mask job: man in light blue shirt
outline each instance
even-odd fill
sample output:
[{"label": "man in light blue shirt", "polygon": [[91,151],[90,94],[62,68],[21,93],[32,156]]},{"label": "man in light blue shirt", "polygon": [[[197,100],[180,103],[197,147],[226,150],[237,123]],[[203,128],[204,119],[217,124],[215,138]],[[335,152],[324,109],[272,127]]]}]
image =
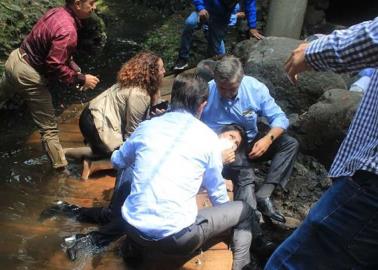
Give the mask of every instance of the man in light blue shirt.
[{"label": "man in light blue shirt", "polygon": [[[162,115],[141,123],[133,133],[120,148],[112,154],[112,163],[117,170],[125,170],[131,167],[132,173],[131,190],[122,207],[122,217],[116,217],[108,224],[98,231],[89,234],[91,244],[100,247],[127,233],[126,247],[132,246],[133,251],[142,249],[146,252],[160,252],[168,254],[188,255],[196,251],[207,241],[227,230],[233,229],[232,249],[234,258],[233,269],[240,270],[250,264],[251,260],[249,250],[252,238],[251,227],[251,219],[254,214],[253,210],[248,204],[238,201],[229,202],[225,184],[222,174],[222,164],[221,151],[216,133],[198,119],[207,103],[208,91],[208,86],[205,81],[199,79],[192,75],[183,75],[176,78],[173,85],[170,111]],[[214,207],[197,210],[196,196],[201,186],[206,189]],[[132,257],[129,253],[125,255],[126,261]]]},{"label": "man in light blue shirt", "polygon": [[[225,167],[223,173],[225,177],[233,180],[237,190],[236,194],[250,205],[256,208],[256,199],[258,209],[266,216],[280,222],[285,222],[284,216],[275,210],[270,199],[271,194],[277,185],[285,187],[292,170],[298,150],[298,144],[296,140],[284,133],[290,123],[285,114],[270,95],[266,86],[254,78],[245,75],[239,58],[231,56],[222,58],[216,65],[214,72],[214,80],[209,82],[209,96],[208,103],[202,115],[202,120],[215,131],[228,124],[235,123],[243,127],[246,131],[248,142],[245,149],[241,151],[235,162]],[[251,162],[267,160],[272,160],[266,181],[254,196],[254,175]],[[258,117],[265,117],[270,126],[270,130],[266,133],[259,132],[257,124]]]}]

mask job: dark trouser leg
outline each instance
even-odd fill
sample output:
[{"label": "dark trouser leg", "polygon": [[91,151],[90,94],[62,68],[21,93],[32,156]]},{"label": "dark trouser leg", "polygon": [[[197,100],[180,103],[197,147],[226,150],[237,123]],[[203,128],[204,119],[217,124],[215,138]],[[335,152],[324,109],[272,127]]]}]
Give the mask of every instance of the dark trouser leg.
[{"label": "dark trouser leg", "polygon": [[101,224],[105,224],[109,223],[112,219],[116,218],[121,217],[121,208],[125,201],[131,190],[131,184],[130,180],[124,174],[122,177],[122,173],[126,173],[123,171],[119,171],[116,178],[115,186],[109,207],[91,207],[89,208],[81,207],[78,215],[77,220],[83,222],[87,222]]},{"label": "dark trouser leg", "polygon": [[98,156],[97,158],[105,158],[110,157],[111,153],[109,149],[103,142],[100,138],[91,113],[87,105],[83,111],[80,116],[79,122],[79,126],[82,134],[85,139],[86,143],[88,143],[92,150],[94,154]]},{"label": "dark trouser leg", "polygon": [[296,139],[286,134],[283,134],[278,138],[274,141],[268,150],[264,155],[257,159],[252,161],[255,162],[263,161],[267,160],[271,160],[271,165],[265,183],[269,184],[280,185],[283,187],[286,185],[291,174],[298,151],[299,145]]},{"label": "dark trouser leg", "polygon": [[[232,179],[234,186],[234,200],[238,201],[242,201],[248,204],[252,209],[256,209],[255,183],[255,175],[252,167],[246,156],[243,151],[239,151],[236,156],[235,162],[225,166],[222,172],[223,177],[227,179]],[[260,226],[258,218],[253,211],[252,226],[252,230],[254,237],[258,237],[262,235],[262,230]]]},{"label": "dark trouser leg", "polygon": [[284,241],[274,253],[264,269],[270,270],[293,269],[304,269],[308,270],[323,269],[378,269],[378,262],[377,258],[378,242],[378,176],[366,173],[358,173],[351,179],[347,177],[342,177],[335,179],[333,184],[315,205],[301,225],[289,238]]},{"label": "dark trouser leg", "polygon": [[250,257],[249,250],[252,238],[251,227],[251,219],[253,210],[245,203],[238,201],[232,201],[218,206],[201,209],[199,212],[195,223],[177,233],[158,241],[149,240],[142,236],[135,228],[126,223],[127,231],[127,235],[138,245],[142,248],[148,248],[158,250],[163,253],[181,255],[188,255],[192,253],[208,241],[226,231],[233,228],[232,252],[234,256],[233,269],[237,270],[241,269],[246,265],[250,263]]},{"label": "dark trouser leg", "polygon": [[253,215],[253,209],[246,203],[238,201],[235,201],[214,207],[201,209],[198,215],[204,218],[207,221],[200,224],[203,231],[203,237],[205,242],[225,231],[234,227],[231,248],[233,252],[233,270],[241,269],[245,266],[249,264],[251,260],[249,251],[252,239],[251,222]]},{"label": "dark trouser leg", "polygon": [[228,21],[223,19],[214,18],[210,17],[208,25],[209,25],[208,34],[207,32],[208,48],[208,57],[224,55],[225,53],[224,38],[226,34],[228,26]]},{"label": "dark trouser leg", "polygon": [[103,226],[97,231],[90,232],[89,235],[91,235],[93,242],[97,247],[101,248],[106,246],[117,239],[126,234],[126,223],[122,216],[121,216],[113,218],[113,219],[107,224]]}]

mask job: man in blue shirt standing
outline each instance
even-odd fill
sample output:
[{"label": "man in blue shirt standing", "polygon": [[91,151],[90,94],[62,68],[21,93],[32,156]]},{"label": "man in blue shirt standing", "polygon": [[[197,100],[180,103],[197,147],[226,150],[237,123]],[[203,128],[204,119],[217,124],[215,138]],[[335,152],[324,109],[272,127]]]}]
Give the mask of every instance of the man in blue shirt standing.
[{"label": "man in blue shirt standing", "polygon": [[314,270],[319,269],[378,269],[378,120],[378,73],[376,69],[378,65],[378,17],[373,20],[354,25],[347,29],[335,31],[312,42],[302,44],[293,51],[285,66],[288,75],[292,82],[296,83],[298,73],[312,69],[319,71],[331,70],[335,72],[355,72],[367,67],[375,68],[368,86],[346,136],[340,147],[328,175],[333,179],[333,185],[323,195],[311,210],[301,226],[278,248],[270,259],[265,269],[271,270],[298,269]]},{"label": "man in blue shirt standing", "polygon": [[[248,142],[243,152],[242,150],[237,157],[236,161],[225,167],[223,173],[225,177],[233,179],[236,190],[236,198],[245,201],[255,209],[257,199],[257,207],[263,215],[280,222],[286,222],[284,216],[275,210],[270,199],[272,193],[276,186],[285,187],[291,174],[294,163],[298,150],[298,141],[283,132],[288,128],[289,122],[285,114],[270,95],[269,91],[265,85],[252,77],[244,75],[243,68],[239,59],[232,56],[228,56],[221,59],[216,65],[214,72],[214,80],[209,82],[209,96],[208,103],[202,115],[202,119],[212,130],[218,130],[223,126],[233,122],[245,128]],[[265,182],[257,192],[255,198],[254,187],[254,175],[251,162],[263,161],[271,158],[271,165]],[[270,126],[270,130],[265,134],[259,132],[257,124],[258,117],[265,117]]]},{"label": "man in blue shirt standing", "polygon": [[[181,41],[178,60],[176,62],[174,70],[179,71],[184,69],[188,66],[189,52],[191,47],[193,32],[200,24],[207,24],[208,28],[206,35],[208,42],[208,51],[209,57],[226,54],[223,40],[226,34],[229,24],[235,22],[235,16],[230,20],[231,15],[236,13],[238,6],[239,8],[238,0],[193,0],[196,11],[192,12],[186,20],[183,32],[181,37]],[[250,36],[261,40],[264,37],[256,30],[256,4],[255,0],[243,0],[246,15],[248,22]]]},{"label": "man in blue shirt standing", "polygon": [[[91,242],[98,245],[106,244],[126,233],[127,237],[127,246],[132,246],[134,250],[142,249],[146,252],[153,251],[176,255],[188,255],[196,251],[206,242],[225,231],[233,228],[233,236],[231,248],[233,252],[233,270],[247,269],[251,261],[249,250],[252,238],[251,226],[254,213],[253,209],[246,203],[239,201],[229,201],[224,180],[222,176],[222,162],[221,151],[216,133],[198,119],[207,103],[208,93],[208,86],[206,82],[192,75],[183,75],[176,78],[173,85],[171,103],[171,109],[162,115],[143,122],[139,126],[120,148],[114,152],[111,159],[114,166],[117,170],[126,170],[131,168],[132,172],[131,191],[121,209],[122,217],[116,218],[97,232],[90,233]],[[196,196],[201,186],[206,189],[213,206],[205,209],[197,210]],[[125,254],[126,258],[130,259],[130,254]]]}]

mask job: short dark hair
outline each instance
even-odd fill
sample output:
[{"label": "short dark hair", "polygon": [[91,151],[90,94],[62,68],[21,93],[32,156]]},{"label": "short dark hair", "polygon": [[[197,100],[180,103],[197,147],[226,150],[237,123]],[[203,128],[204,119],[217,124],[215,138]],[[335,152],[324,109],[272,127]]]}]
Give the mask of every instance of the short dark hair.
[{"label": "short dark hair", "polygon": [[209,59],[205,59],[198,63],[198,64],[196,68],[196,74],[201,77],[206,81],[208,82],[214,79],[214,70],[217,63],[216,61]]},{"label": "short dark hair", "polygon": [[171,111],[184,110],[189,112],[195,116],[200,105],[208,99],[208,85],[206,81],[200,77],[194,74],[179,74],[175,79],[173,83],[171,97]]},{"label": "short dark hair", "polygon": [[219,129],[217,133],[218,135],[225,132],[230,131],[238,131],[241,137],[241,143],[237,150],[240,151],[245,148],[245,147],[247,143],[247,139],[245,129],[241,126],[235,123],[231,123],[223,126]]}]

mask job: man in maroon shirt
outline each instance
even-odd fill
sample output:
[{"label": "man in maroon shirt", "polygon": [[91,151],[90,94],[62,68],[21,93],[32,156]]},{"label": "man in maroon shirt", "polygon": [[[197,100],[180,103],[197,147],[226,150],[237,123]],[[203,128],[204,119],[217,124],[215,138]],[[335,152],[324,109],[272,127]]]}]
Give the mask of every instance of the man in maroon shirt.
[{"label": "man in maroon shirt", "polygon": [[22,95],[29,107],[34,121],[40,130],[42,143],[54,168],[60,170],[65,170],[67,162],[59,140],[57,123],[54,112],[51,95],[47,86],[48,81],[59,81],[69,86],[75,86],[78,90],[94,89],[99,81],[98,77],[88,74],[83,74],[77,64],[73,62],[72,56],[76,49],[77,43],[77,30],[81,25],[80,20],[89,17],[96,7],[96,0],[66,0],[66,6],[51,9],[42,16],[34,26],[32,30],[23,41],[19,49],[13,51],[5,64],[5,70],[0,85],[0,101],[11,94],[16,92]]}]

